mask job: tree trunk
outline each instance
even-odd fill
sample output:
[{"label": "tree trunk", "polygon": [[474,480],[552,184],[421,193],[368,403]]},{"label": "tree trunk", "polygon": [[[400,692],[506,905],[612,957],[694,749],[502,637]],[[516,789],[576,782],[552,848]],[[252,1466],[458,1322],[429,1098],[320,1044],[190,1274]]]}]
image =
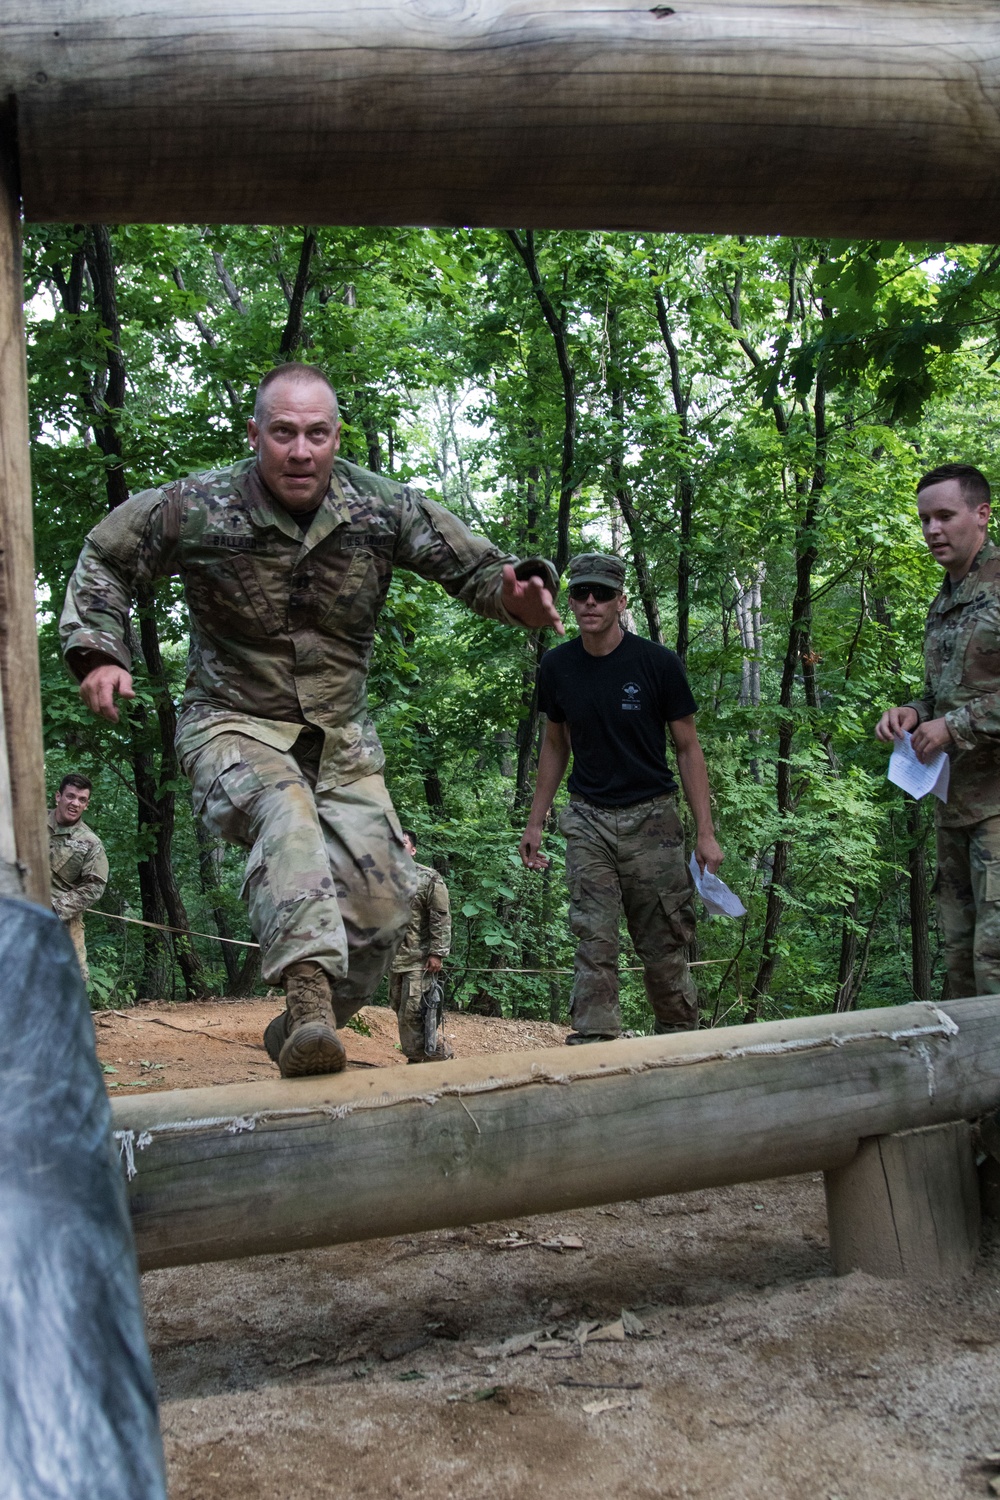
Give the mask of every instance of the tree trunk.
[{"label": "tree trunk", "polygon": [[835,1013],[851,1009],[853,1004],[853,980],[858,938],[857,925],[859,902],[859,887],[855,884],[852,889],[852,898],[845,908],[841,934],[841,946],[833,1009]]},{"label": "tree trunk", "polygon": [[[137,796],[139,859],[138,871],[144,921],[161,922],[186,930],[190,926],[173,871],[171,846],[174,823],[177,764],[174,742],[176,715],[161,658],[152,590],[148,585],[137,592],[140,649],[156,699],[159,736],[159,776],[155,776],[148,747],[149,719],[141,703],[134,705],[129,718],[132,762]],[[96,441],[105,457],[112,460],[105,469],[109,510],[129,497],[117,419],[124,403],[126,374],[117,304],[115,260],[107,225],[90,225],[84,248],[99,315],[107,336],[105,341],[107,377],[103,391],[90,391]],[[162,959],[165,944],[146,928],[140,998],[156,998],[165,993]],[[176,940],[176,950],[188,999],[204,992],[201,960],[187,937]]]},{"label": "tree trunk", "polygon": [[530,666],[526,666],[522,674],[521,716],[516,733],[517,756],[513,804],[514,812],[523,811],[531,802],[533,774],[536,768],[536,743],[538,734],[539,716],[537,686],[538,669],[547,648],[543,631],[536,631],[530,638],[533,659]]},{"label": "tree trunk", "polygon": [[561,575],[565,570],[570,555],[569,536],[572,499],[576,482],[575,471],[575,441],[577,420],[575,370],[569,358],[566,334],[566,311],[557,314],[539,273],[532,230],[527,230],[523,241],[517,231],[507,230],[508,237],[526,267],[533,291],[545,321],[553,337],[563,390],[564,418],[557,527],[556,568]]},{"label": "tree trunk", "polygon": [[[677,569],[677,631],[676,652],[684,662],[690,639],[691,561],[691,544],[695,490],[693,477],[689,467],[685,465],[678,476],[677,489],[679,516],[679,547]],[[669,361],[671,394],[682,440],[686,446],[690,436],[688,418],[691,397],[684,389],[681,377],[679,355],[672,333],[665,301],[659,287],[653,287],[657,320]]]},{"label": "tree trunk", "polygon": [[620,366],[619,320],[617,307],[609,303],[607,314],[609,351],[607,382],[611,413],[611,432],[609,458],[613,494],[630,534],[633,561],[640,598],[646,618],[649,639],[659,644],[664,643],[657,599],[652,583],[645,547],[643,528],[635,509],[625,472],[624,457],[624,394]]},{"label": "tree trunk", "polygon": [[414,734],[420,749],[422,764],[422,776],[426,802],[429,810],[434,817],[444,816],[445,802],[439,774],[433,736],[429,724],[425,722],[414,723]]},{"label": "tree trunk", "polygon": [[278,354],[279,361],[289,361],[303,342],[303,319],[305,299],[309,284],[310,267],[316,244],[316,232],[307,227],[304,232],[296,278],[289,301],[289,313],[279,345]]},{"label": "tree trunk", "polygon": [[[791,752],[795,726],[791,711],[796,674],[810,644],[812,573],[818,552],[815,531],[819,498],[825,483],[825,458],[827,438],[824,385],[821,376],[817,378],[814,402],[814,466],[811,480],[799,486],[804,492],[804,506],[795,535],[796,583],[779,694],[780,709],[776,782],[776,808],[782,829],[792,814]],[[757,1020],[765,998],[771,986],[778,959],[777,941],[784,905],[783,885],[786,878],[791,845],[789,836],[781,831],[775,843],[771,880],[769,884],[761,958],[752,988],[745,1020]],[[774,408],[780,430],[785,415]]]}]

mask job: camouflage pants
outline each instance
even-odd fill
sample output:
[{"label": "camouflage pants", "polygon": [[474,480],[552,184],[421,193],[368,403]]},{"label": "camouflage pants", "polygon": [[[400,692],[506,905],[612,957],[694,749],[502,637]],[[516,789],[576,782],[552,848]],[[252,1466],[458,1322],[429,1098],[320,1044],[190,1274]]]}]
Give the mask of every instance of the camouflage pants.
[{"label": "camouflage pants", "polygon": [[690,878],[685,861],[683,831],[672,795],[624,808],[600,808],[581,800],[572,800],[560,816],[560,827],[567,839],[566,866],[570,902],[569,925],[578,941],[570,1012],[575,1030],[583,1034],[618,1035],[621,1029],[618,974],[619,926],[622,907],[633,944],[644,967],[644,985],[658,1032],[698,1027],[697,993],[684,953],[696,930]]},{"label": "camouflage pants", "polygon": [[83,915],[79,912],[63,920],[68,934],[73,944],[85,986],[89,984],[89,969],[85,939]]},{"label": "camouflage pants", "polygon": [[398,943],[410,920],[410,903],[416,880],[413,863],[403,847],[400,827],[381,775],[369,775],[347,785],[315,792],[319,755],[319,738],[307,729],[287,754],[240,734],[222,733],[185,758],[184,770],[192,782],[195,813],[224,840],[250,850],[243,889],[252,929],[262,948],[262,978],[275,984],[290,964],[309,959],[321,965],[331,978],[337,1022],[342,1026],[372,995],[388,968]]},{"label": "camouflage pants", "polygon": [[951,998],[987,994],[1000,994],[1000,817],[992,817],[973,825],[937,828],[938,871],[936,884],[939,921],[945,952]]},{"label": "camouflage pants", "polygon": [[[401,1048],[406,1057],[414,1061],[430,1061],[425,1050],[425,1026],[423,1010],[423,998],[426,986],[435,977],[423,968],[390,973],[390,1002],[396,1014]],[[446,1043],[440,1042],[433,1060],[443,1060],[453,1055]]]}]

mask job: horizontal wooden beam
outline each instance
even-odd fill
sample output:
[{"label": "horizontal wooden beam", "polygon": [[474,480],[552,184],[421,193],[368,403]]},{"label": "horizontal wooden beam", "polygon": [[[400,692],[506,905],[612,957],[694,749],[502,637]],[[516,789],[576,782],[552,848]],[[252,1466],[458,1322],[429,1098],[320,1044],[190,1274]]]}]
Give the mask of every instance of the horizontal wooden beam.
[{"label": "horizontal wooden beam", "polygon": [[114,1121],[126,1171],[140,1263],[151,1268],[356,1240],[846,1166],[863,1138],[975,1116],[1000,1105],[1000,1003],[993,997],[952,1002],[943,1008],[925,1004],[688,1034],[313,1079],[130,1096],[114,1101]]},{"label": "horizontal wooden beam", "polygon": [[1000,237],[1000,48],[993,0],[675,0],[671,6],[612,0],[260,0],[20,0],[0,21],[0,97],[16,103],[25,214],[34,220],[480,224],[991,240]]}]

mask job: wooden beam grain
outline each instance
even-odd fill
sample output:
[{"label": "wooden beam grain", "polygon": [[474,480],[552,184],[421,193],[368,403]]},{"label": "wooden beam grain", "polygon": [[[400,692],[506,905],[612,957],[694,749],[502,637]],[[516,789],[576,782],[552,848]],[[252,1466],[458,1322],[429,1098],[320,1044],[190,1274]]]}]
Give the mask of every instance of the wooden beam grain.
[{"label": "wooden beam grain", "polygon": [[995,3],[971,0],[677,0],[670,6],[623,0],[323,0],[178,0],[157,4],[110,0],[23,0],[0,21],[0,96],[16,101],[26,215],[35,220],[472,224],[991,239],[1000,237],[1000,34]]}]

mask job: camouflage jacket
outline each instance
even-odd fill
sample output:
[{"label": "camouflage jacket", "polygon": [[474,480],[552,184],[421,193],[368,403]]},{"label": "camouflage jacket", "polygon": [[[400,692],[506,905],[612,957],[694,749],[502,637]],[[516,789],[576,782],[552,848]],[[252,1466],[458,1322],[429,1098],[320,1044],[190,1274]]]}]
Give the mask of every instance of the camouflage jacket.
[{"label": "camouflage jacket", "polygon": [[82,821],[67,825],[57,823],[54,809],[48,815],[50,861],[53,909],[60,918],[67,920],[96,903],[104,892],[109,873],[108,861],[101,839]]},{"label": "camouflage jacket", "polygon": [[401,972],[423,967],[428,957],[434,954],[443,959],[449,955],[451,940],[451,923],[449,894],[443,878],[432,868],[416,864],[418,883],[412,902],[410,923],[393,960],[392,972]]},{"label": "camouflage jacket", "polygon": [[938,804],[937,821],[944,826],[966,825],[1000,814],[1000,550],[988,541],[977,555],[967,576],[954,587],[947,577],[928,611],[924,639],[925,681],[923,697],[910,702],[922,722],[944,716],[952,735],[950,787],[947,804]]},{"label": "camouflage jacket", "polygon": [[220,732],[239,732],[287,752],[306,723],[322,728],[325,737],[317,791],[352,781],[381,769],[385,758],[367,707],[366,682],[376,623],[396,565],[432,580],[481,615],[519,625],[501,604],[502,566],[515,563],[519,578],[541,573],[554,591],[559,584],[551,565],[537,558],[520,563],[471,533],[452,513],[413,490],[336,459],[328,492],[306,531],[266,491],[252,457],[225,469],[203,473],[131,497],[90,532],[69,585],[59,630],[71,670],[74,651],[94,651],[130,669],[126,637],[129,609],[136,585],[164,575],[181,575],[190,619],[189,670],[176,739],[182,762]]}]

